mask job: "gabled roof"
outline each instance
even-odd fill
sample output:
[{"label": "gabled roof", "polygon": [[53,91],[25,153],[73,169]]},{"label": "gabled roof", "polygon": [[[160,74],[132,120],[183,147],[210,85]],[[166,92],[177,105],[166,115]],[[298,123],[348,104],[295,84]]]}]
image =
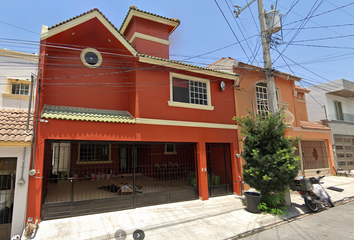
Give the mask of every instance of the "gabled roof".
[{"label": "gabled roof", "polygon": [[180,20],[178,19],[169,18],[165,17],[155,14],[149,12],[143,11],[139,9],[133,5],[131,5],[127,14],[119,30],[123,35],[124,33],[131,20],[134,16],[138,17],[143,18],[157,22],[160,22],[164,24],[168,25],[172,27],[169,33],[169,35],[173,32],[180,23]]},{"label": "gabled roof", "polygon": [[240,74],[235,73],[231,73],[224,71],[215,70],[210,68],[201,67],[196,65],[188,64],[177,61],[157,57],[143,54],[138,54],[139,58],[139,62],[142,62],[167,67],[179,69],[208,75],[225,78],[238,81],[239,75]]},{"label": "gabled roof", "polygon": [[311,91],[305,88],[301,87],[300,86],[295,84],[295,89],[300,92],[308,93],[311,92]]},{"label": "gabled roof", "polygon": [[[265,68],[256,66],[242,62],[238,61],[233,58],[229,57],[225,58],[224,57],[209,65],[207,68],[212,68],[216,69],[216,68],[221,66],[223,61],[232,60],[234,61],[234,68],[239,68],[254,71],[264,71],[264,69]],[[281,72],[276,70],[274,70],[274,74],[287,80],[299,81],[302,79],[300,78],[292,75],[288,73]],[[224,66],[227,67],[231,67],[229,66]]]},{"label": "gabled roof", "polygon": [[8,146],[29,146],[32,139],[33,131],[33,110],[30,114],[29,129],[26,133],[27,121],[28,111],[19,109],[0,109],[0,145]]},{"label": "gabled roof", "polygon": [[59,106],[47,105],[45,104],[41,114],[41,118],[48,119],[61,119],[66,120],[89,121],[102,122],[125,123],[135,123],[135,119],[128,111],[106,110],[102,109],[84,108],[75,107]]},{"label": "gabled roof", "polygon": [[40,39],[43,40],[55,35],[59,33],[67,30],[91,19],[96,18],[122,43],[135,57],[137,51],[112,23],[106,18],[104,14],[100,12],[96,7],[94,9],[77,16],[64,21],[55,25],[51,27],[43,26]]}]

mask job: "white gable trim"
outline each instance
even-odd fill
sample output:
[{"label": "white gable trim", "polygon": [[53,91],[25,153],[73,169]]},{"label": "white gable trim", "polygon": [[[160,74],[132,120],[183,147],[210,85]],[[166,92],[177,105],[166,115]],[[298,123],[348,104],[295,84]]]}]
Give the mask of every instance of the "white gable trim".
[{"label": "white gable trim", "polygon": [[131,43],[136,39],[134,38],[138,38],[154,42],[166,45],[170,45],[170,41],[163,39],[159,38],[144,34],[137,32],[135,32],[129,41]]},{"label": "white gable trim", "polygon": [[49,30],[44,27],[42,27],[42,31],[40,39],[41,41],[74,27],[83,23],[96,17],[125,47],[126,49],[130,51],[133,56],[136,56],[137,52],[117,30],[98,12],[94,11],[89,13],[61,25],[56,27],[53,29]]},{"label": "white gable trim", "polygon": [[122,26],[120,30],[120,31],[123,35],[125,31],[133,16],[139,17],[142,18],[149,20],[167,25],[175,27],[170,31],[169,35],[172,33],[179,24],[179,23],[174,21],[155,16],[145,13],[140,12],[138,11],[132,10],[127,17]]}]

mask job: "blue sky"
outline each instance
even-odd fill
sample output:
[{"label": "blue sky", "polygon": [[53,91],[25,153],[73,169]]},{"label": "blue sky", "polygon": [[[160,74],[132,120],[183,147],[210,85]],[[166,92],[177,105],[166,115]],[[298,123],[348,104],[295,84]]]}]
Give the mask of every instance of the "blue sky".
[{"label": "blue sky", "polygon": [[[32,53],[38,51],[38,44],[42,25],[51,26],[97,7],[118,29],[127,14],[130,5],[134,5],[142,10],[168,17],[180,19],[181,25],[170,35],[170,58],[202,66],[206,66],[223,57],[232,57],[240,61],[263,67],[263,60],[260,42],[257,3],[255,2],[236,19],[233,14],[233,5],[245,6],[250,1],[244,0],[149,0],[108,0],[100,1],[94,0],[78,1],[74,0],[50,1],[30,0],[3,1],[0,11],[0,48]],[[275,4],[277,9],[286,16],[283,19],[283,31],[277,34],[279,44],[273,44],[272,52],[273,67],[277,70],[287,72],[303,78],[302,85],[307,86],[343,78],[354,81],[354,69],[353,65],[354,47],[354,5],[352,1],[332,0],[296,0],[290,1],[264,0],[264,8],[269,12],[271,4]]]}]

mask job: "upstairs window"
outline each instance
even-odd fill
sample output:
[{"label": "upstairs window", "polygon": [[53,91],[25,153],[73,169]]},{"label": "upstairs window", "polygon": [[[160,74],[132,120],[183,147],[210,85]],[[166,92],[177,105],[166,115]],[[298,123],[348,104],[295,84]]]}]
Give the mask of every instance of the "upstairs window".
[{"label": "upstairs window", "polygon": [[31,80],[18,79],[12,78],[7,78],[6,87],[5,85],[4,91],[2,94],[3,98],[8,99],[28,100],[29,98],[29,93]]},{"label": "upstairs window", "polygon": [[201,109],[209,110],[213,110],[213,107],[211,106],[210,91],[210,85],[209,80],[194,77],[175,73],[171,73],[171,97],[169,102],[168,102],[170,106],[174,106],[181,107]]},{"label": "upstairs window", "polygon": [[342,109],[342,103],[337,101],[334,101],[335,109],[336,116],[337,120],[344,120],[344,117]]},{"label": "upstairs window", "polygon": [[11,86],[11,94],[22,95],[29,95],[29,84],[19,83],[12,83]]},{"label": "upstairs window", "polygon": [[[255,85],[256,99],[256,104],[257,114],[259,114],[260,115],[264,111],[267,116],[270,112],[268,95],[267,84],[264,82],[260,82]],[[278,103],[278,109],[279,107],[279,93],[277,88],[276,91],[276,99]]]}]

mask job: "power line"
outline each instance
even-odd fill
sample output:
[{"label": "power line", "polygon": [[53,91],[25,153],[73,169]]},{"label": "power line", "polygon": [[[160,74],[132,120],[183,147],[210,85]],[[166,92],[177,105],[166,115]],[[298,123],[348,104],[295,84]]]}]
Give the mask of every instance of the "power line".
[{"label": "power line", "polygon": [[214,0],[214,1],[218,7],[224,18],[228,25],[234,36],[237,40],[240,46],[247,57],[250,63],[250,59],[247,54],[245,50],[239,40],[232,28],[230,24],[222,10],[217,2],[217,0]]}]

